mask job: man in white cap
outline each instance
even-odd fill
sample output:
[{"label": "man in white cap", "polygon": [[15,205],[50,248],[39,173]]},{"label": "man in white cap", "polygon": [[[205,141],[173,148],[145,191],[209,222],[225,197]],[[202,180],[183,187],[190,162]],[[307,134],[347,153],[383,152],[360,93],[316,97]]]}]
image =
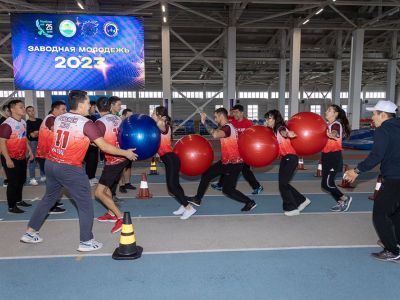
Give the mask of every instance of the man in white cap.
[{"label": "man in white cap", "polygon": [[379,101],[374,107],[367,108],[368,111],[373,111],[372,118],[376,128],[374,135],[374,144],[370,153],[366,159],[358,164],[357,167],[348,171],[344,175],[345,179],[350,182],[354,181],[360,173],[370,170],[380,163],[380,171],[383,177],[383,181],[373,207],[373,222],[379,239],[378,244],[384,248],[380,253],[371,253],[374,258],[384,261],[391,261],[400,262],[400,254],[398,246],[400,242],[400,142],[400,119],[396,117],[397,106],[392,101]]}]

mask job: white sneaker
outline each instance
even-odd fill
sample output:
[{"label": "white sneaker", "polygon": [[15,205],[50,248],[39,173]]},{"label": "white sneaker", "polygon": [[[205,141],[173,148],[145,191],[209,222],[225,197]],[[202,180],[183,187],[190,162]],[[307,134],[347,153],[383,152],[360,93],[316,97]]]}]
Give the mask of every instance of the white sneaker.
[{"label": "white sneaker", "polygon": [[37,186],[38,184],[38,183],[35,178],[31,178],[29,182],[29,184],[33,186]]},{"label": "white sneaker", "polygon": [[98,250],[102,248],[103,246],[103,244],[93,239],[91,239],[91,240],[83,242],[81,241],[77,250],[77,251],[84,252],[88,252]]},{"label": "white sneaker", "polygon": [[287,216],[296,216],[300,214],[300,211],[297,209],[290,211],[286,211],[283,213]]},{"label": "white sneaker", "polygon": [[180,218],[181,220],[185,220],[191,217],[196,211],[196,209],[195,209],[192,207],[188,209],[185,209],[185,210]]},{"label": "white sneaker", "polygon": [[300,204],[298,208],[299,212],[303,211],[311,202],[310,199],[306,198],[306,200],[302,203]]},{"label": "white sneaker", "polygon": [[26,243],[34,244],[43,242],[43,239],[40,237],[38,232],[27,232],[21,237],[20,241]]},{"label": "white sneaker", "polygon": [[173,214],[176,215],[181,215],[185,212],[185,208],[182,204],[178,209],[179,210],[174,211]]},{"label": "white sneaker", "polygon": [[40,182],[45,182],[46,180],[46,176],[42,176],[40,179]]}]

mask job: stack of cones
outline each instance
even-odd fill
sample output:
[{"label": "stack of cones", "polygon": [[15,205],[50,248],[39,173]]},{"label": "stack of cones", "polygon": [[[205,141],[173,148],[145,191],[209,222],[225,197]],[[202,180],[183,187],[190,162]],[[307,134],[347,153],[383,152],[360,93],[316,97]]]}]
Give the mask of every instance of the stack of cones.
[{"label": "stack of cones", "polygon": [[322,177],[322,166],[321,159],[318,164],[316,173],[315,173],[314,177]]},{"label": "stack of cones", "polygon": [[382,179],[383,179],[381,174],[378,175],[380,176],[378,176],[375,188],[373,195],[369,196],[368,199],[374,201],[376,198],[382,183]]},{"label": "stack of cones", "polygon": [[297,170],[306,170],[304,167],[304,162],[303,158],[299,158],[298,163]]},{"label": "stack of cones", "polygon": [[120,239],[119,247],[115,249],[114,254],[113,252],[112,258],[116,260],[131,260],[135,259],[140,258],[143,251],[142,247],[136,245],[136,241],[133,227],[131,218],[129,212],[124,212],[123,222]]},{"label": "stack of cones", "polygon": [[157,164],[155,158],[156,157],[152,157],[150,168],[150,172],[149,175],[157,175],[159,174],[157,170]]},{"label": "stack of cones", "polygon": [[152,195],[150,193],[148,186],[147,178],[146,173],[142,173],[142,176],[140,184],[139,192],[136,196],[137,199],[147,199],[152,198]]},{"label": "stack of cones", "polygon": [[[352,186],[343,176],[341,184],[339,186],[343,188],[355,188],[355,186]],[[344,164],[343,167],[343,174],[347,171],[349,170],[349,166],[346,164]]]}]

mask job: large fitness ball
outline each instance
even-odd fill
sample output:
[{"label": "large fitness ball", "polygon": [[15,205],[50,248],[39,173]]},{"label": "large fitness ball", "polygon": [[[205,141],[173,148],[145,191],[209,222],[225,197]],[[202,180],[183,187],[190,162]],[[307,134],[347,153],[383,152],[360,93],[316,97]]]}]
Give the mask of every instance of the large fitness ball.
[{"label": "large fitness ball", "polygon": [[240,155],[241,155],[245,163],[251,166],[256,167],[261,167],[266,166],[272,163],[277,157],[279,153],[279,148],[277,140],[274,134],[271,129],[261,125],[256,125],[246,129],[242,134],[240,134],[238,142]]},{"label": "large fitness ball", "polygon": [[142,114],[134,114],[128,118],[123,121],[120,126],[118,136],[118,141],[121,149],[125,149],[136,148],[135,153],[138,154],[138,160],[142,160],[147,159],[153,156],[158,151],[160,144],[161,134],[159,129],[155,121],[150,117],[146,115]]},{"label": "large fitness ball", "polygon": [[195,134],[191,134],[182,138],[178,140],[174,147],[173,151],[177,154],[180,159],[181,165],[180,171],[185,175],[190,176],[195,176],[199,175],[203,173],[209,168],[213,161],[214,157],[213,150],[210,143],[203,137],[199,135]]},{"label": "large fitness ball", "polygon": [[287,124],[289,130],[296,133],[297,137],[291,139],[291,143],[293,147],[296,151],[298,155],[303,156],[311,155],[315,154],[319,152],[323,149],[326,144],[328,139],[326,134],[327,128],[327,124],[320,115],[310,112],[302,112],[297,114],[290,118]]}]

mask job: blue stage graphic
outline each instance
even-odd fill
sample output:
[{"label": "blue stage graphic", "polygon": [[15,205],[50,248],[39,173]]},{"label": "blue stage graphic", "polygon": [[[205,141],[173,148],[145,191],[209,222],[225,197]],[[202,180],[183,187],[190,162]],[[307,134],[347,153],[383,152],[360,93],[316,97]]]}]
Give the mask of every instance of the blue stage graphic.
[{"label": "blue stage graphic", "polygon": [[19,13],[11,15],[12,37],[12,49],[15,83],[16,89],[27,90],[135,90],[144,88],[145,75],[144,60],[144,31],[142,19],[134,17],[55,14],[27,14]]}]

